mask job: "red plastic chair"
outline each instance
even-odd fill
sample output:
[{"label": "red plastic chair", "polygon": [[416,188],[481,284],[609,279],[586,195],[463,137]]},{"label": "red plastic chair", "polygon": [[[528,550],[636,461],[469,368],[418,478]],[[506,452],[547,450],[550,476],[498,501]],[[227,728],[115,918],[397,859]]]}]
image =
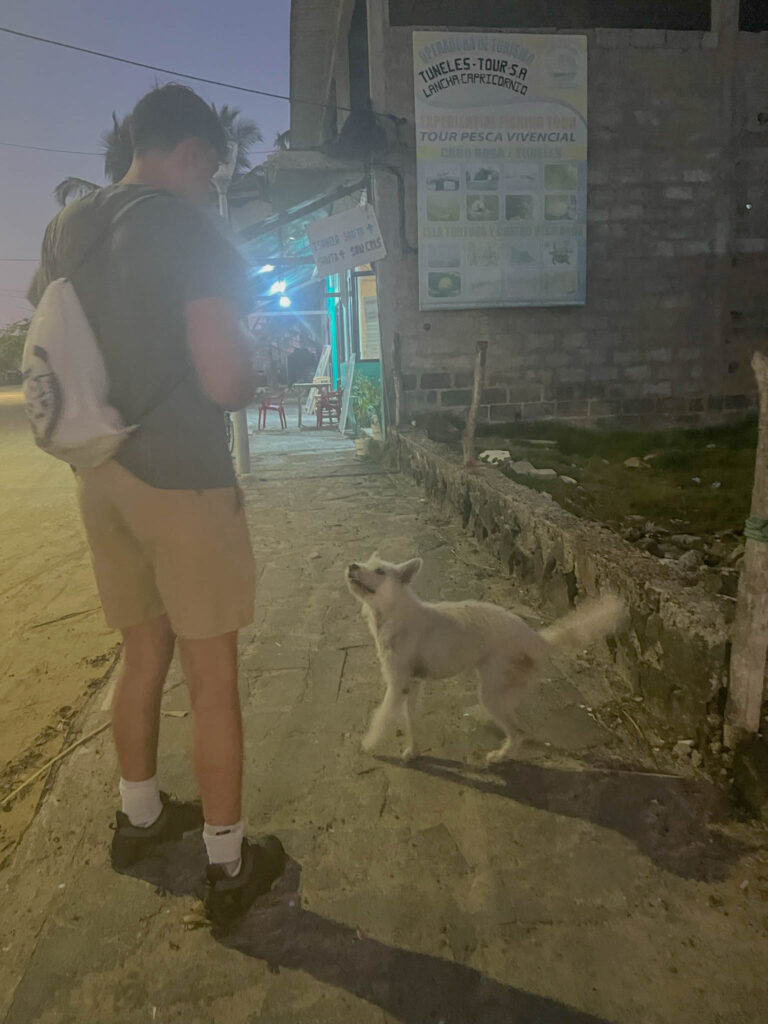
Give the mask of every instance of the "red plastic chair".
[{"label": "red plastic chair", "polygon": [[341,388],[336,391],[326,392],[319,395],[316,402],[317,428],[322,430],[324,419],[327,415],[328,425],[330,426],[334,424],[334,420],[337,425],[340,421],[343,393]]},{"label": "red plastic chair", "polygon": [[266,429],[267,411],[277,411],[279,415],[281,429],[287,429],[287,422],[284,407],[284,394],[276,395],[265,395],[260,402],[258,412],[258,430]]}]

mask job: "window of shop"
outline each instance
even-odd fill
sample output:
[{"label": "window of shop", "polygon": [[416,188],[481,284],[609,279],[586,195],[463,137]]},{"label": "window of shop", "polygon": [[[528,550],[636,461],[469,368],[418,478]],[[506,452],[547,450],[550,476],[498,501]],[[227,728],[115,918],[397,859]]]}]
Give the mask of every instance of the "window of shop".
[{"label": "window of shop", "polygon": [[768,31],[768,2],[765,0],[741,0],[740,6],[739,27],[741,31],[752,32],[763,32]]},{"label": "window of shop", "polygon": [[[471,28],[483,29],[494,28],[511,30],[546,28],[558,29],[617,28],[634,28],[709,31],[711,26],[711,0],[678,0],[674,3],[662,3],[657,0],[562,0],[558,3],[543,4],[540,0],[452,0],[451,4],[443,0],[389,0],[389,19],[392,26]],[[761,12],[761,19],[765,22],[765,0],[741,0]]]}]

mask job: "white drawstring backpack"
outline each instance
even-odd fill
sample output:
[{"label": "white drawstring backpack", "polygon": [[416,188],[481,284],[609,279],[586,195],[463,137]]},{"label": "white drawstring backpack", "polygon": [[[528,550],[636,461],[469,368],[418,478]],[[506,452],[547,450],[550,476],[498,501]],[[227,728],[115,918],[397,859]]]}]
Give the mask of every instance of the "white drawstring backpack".
[{"label": "white drawstring backpack", "polygon": [[[25,405],[36,444],[46,452],[68,463],[77,470],[96,467],[113,456],[124,440],[137,427],[126,425],[117,409],[109,403],[109,380],[102,353],[70,278],[59,278],[48,285],[32,318],[23,351],[22,368]],[[143,201],[154,197],[158,193],[146,193],[121,207],[96,244],[102,243],[120,217]],[[78,266],[94,251],[95,245],[90,248]]]}]

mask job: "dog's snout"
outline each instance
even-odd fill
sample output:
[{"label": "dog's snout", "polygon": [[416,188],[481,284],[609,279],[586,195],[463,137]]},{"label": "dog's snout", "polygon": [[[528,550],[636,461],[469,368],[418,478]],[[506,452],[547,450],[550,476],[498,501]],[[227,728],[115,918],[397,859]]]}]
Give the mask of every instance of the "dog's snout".
[{"label": "dog's snout", "polygon": [[353,571],[357,570],[361,567],[356,563],[350,563],[348,566],[348,570]]}]

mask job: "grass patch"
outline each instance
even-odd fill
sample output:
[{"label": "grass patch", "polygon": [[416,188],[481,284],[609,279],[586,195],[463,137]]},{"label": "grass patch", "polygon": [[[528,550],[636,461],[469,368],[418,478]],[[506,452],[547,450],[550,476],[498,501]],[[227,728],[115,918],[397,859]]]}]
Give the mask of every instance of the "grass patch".
[{"label": "grass patch", "polygon": [[[510,451],[512,460],[526,459],[538,468],[550,468],[577,481],[577,485],[567,484],[558,479],[541,480],[514,473],[506,464],[499,467],[502,472],[523,485],[549,493],[565,508],[583,518],[595,520],[617,529],[626,524],[629,516],[642,516],[674,533],[708,535],[730,531],[740,534],[750,506],[757,435],[757,421],[752,419],[733,424],[696,429],[647,432],[601,431],[572,427],[556,422],[478,426],[477,453],[489,448]],[[623,463],[630,458],[641,460],[642,468],[629,468]],[[550,448],[532,444],[530,440],[548,440],[555,443]]]}]

